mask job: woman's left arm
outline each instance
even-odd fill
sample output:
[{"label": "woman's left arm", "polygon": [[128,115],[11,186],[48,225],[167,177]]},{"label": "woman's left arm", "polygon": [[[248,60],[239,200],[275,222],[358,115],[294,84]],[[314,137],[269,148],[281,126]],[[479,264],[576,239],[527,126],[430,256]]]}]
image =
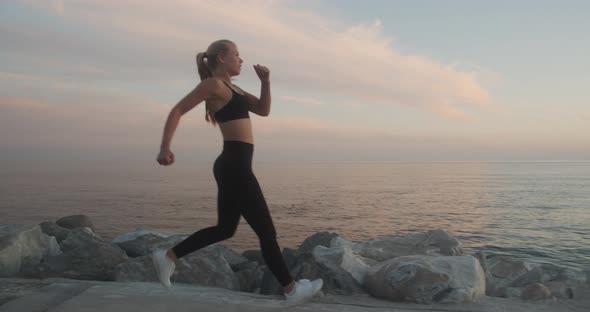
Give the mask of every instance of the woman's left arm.
[{"label": "woman's left arm", "polygon": [[271,102],[271,95],[270,86],[269,71],[267,67],[259,65],[254,65],[254,69],[261,81],[261,89],[260,98],[246,92],[244,92],[248,99],[250,106],[250,111],[258,115],[263,116],[268,116],[270,112]]}]

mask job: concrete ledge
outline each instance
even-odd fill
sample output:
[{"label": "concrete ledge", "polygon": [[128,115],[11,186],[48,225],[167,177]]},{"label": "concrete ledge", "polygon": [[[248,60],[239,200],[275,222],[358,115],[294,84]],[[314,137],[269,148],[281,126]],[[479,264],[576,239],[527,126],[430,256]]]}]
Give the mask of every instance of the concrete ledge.
[{"label": "concrete ledge", "polygon": [[[422,311],[471,311],[494,312],[517,311],[543,312],[556,311],[589,311],[590,299],[535,302],[527,302],[515,299],[485,297],[481,302],[470,304],[441,304],[425,305],[410,303],[394,303],[373,298],[369,296],[320,296],[309,302],[290,306],[280,296],[268,296],[232,291],[224,289],[182,284],[175,284],[170,291],[155,283],[130,283],[83,281],[64,279],[48,279],[46,280],[23,280],[29,283],[37,281],[40,287],[30,292],[23,293],[20,297],[9,301],[0,306],[0,312],[46,311],[55,312],[96,312],[100,311],[117,312],[203,311],[220,312],[241,311],[246,312],[253,311],[313,311],[328,312],[395,311],[399,312]],[[2,289],[9,288],[11,284],[23,283],[21,279],[0,279]]]}]

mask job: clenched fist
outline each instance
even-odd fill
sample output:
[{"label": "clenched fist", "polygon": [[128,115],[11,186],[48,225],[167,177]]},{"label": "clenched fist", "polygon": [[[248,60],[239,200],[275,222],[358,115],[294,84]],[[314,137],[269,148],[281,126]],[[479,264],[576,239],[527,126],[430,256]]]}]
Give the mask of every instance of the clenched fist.
[{"label": "clenched fist", "polygon": [[172,164],[173,163],[175,158],[173,153],[169,150],[161,150],[157,158],[157,162],[161,165],[167,166]]}]

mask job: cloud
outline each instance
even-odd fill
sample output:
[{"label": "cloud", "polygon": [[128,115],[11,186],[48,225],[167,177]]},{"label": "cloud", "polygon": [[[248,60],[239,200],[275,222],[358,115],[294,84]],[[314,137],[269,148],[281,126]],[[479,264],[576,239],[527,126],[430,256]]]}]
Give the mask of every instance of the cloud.
[{"label": "cloud", "polygon": [[307,105],[307,104],[312,105],[322,105],[331,104],[341,106],[356,107],[360,107],[363,105],[359,103],[337,101],[332,103],[328,103],[324,101],[316,99],[310,98],[304,98],[285,95],[283,95],[278,97],[280,101],[281,100],[282,100],[295,103]]},{"label": "cloud", "polygon": [[286,101],[302,104],[320,105],[324,105],[325,103],[322,101],[314,99],[308,98],[302,98],[290,96],[280,96],[279,98]]},{"label": "cloud", "polygon": [[25,111],[33,111],[44,112],[50,110],[50,106],[45,103],[40,102],[27,98],[23,98],[8,96],[0,96],[0,110]]},{"label": "cloud", "polygon": [[[13,41],[23,48],[29,48],[28,55],[44,54],[90,68],[88,75],[94,74],[101,79],[151,79],[163,81],[178,78],[178,73],[190,66],[194,67],[194,54],[205,49],[211,41],[222,38],[233,39],[238,45],[246,63],[263,63],[270,67],[274,83],[284,89],[295,90],[300,93],[313,93],[329,96],[336,94],[352,98],[353,102],[401,105],[427,111],[448,119],[471,120],[464,107],[477,109],[490,104],[490,95],[481,83],[479,71],[463,69],[455,64],[446,64],[426,56],[403,53],[395,46],[394,39],[384,34],[381,27],[386,21],[380,19],[362,24],[352,25],[320,16],[312,12],[296,9],[279,1],[197,1],[175,0],[166,2],[65,0],[42,4],[46,1],[25,1],[60,16],[62,20],[73,27],[77,25],[92,35],[55,32],[50,24],[38,32],[31,29],[18,31],[27,35],[12,34]],[[32,49],[36,42],[45,42],[39,52]],[[256,79],[252,72],[243,73],[242,79]],[[10,34],[4,26],[0,34]],[[54,44],[43,38],[50,38],[59,44]]]}]

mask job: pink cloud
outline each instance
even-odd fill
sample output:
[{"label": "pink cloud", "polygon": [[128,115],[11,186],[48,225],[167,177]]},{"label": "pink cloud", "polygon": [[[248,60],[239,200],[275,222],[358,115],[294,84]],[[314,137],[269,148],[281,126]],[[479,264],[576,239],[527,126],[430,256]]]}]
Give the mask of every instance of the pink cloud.
[{"label": "pink cloud", "polygon": [[[340,21],[328,19],[311,12],[295,9],[281,2],[271,1],[196,1],[174,0],[166,2],[126,1],[64,1],[57,6],[62,17],[86,23],[101,31],[128,41],[129,45],[145,51],[156,51],[153,57],[158,58],[162,65],[179,59],[179,55],[186,55],[188,67],[189,55],[205,49],[209,43],[222,37],[232,39],[237,43],[247,63],[263,63],[270,67],[275,84],[304,93],[308,92],[321,93],[328,96],[337,93],[356,99],[358,103],[368,102],[408,106],[434,113],[444,118],[469,120],[468,113],[461,108],[467,106],[478,109],[490,104],[490,95],[480,81],[480,72],[464,69],[457,65],[447,64],[425,56],[404,53],[397,49],[393,38],[383,33],[382,25],[388,22],[380,19],[364,24],[350,25]],[[253,73],[244,74],[244,79],[255,79]],[[121,55],[123,59],[129,56]]]},{"label": "pink cloud", "polygon": [[0,96],[0,109],[6,109],[22,111],[28,111],[32,110],[39,111],[45,111],[49,109],[49,106],[45,103],[34,100],[29,98],[25,98],[9,96]]},{"label": "pink cloud", "polygon": [[289,96],[284,95],[279,97],[280,99],[291,102],[302,104],[321,105],[325,104],[324,102],[319,100],[308,98],[301,98],[297,97]]}]

